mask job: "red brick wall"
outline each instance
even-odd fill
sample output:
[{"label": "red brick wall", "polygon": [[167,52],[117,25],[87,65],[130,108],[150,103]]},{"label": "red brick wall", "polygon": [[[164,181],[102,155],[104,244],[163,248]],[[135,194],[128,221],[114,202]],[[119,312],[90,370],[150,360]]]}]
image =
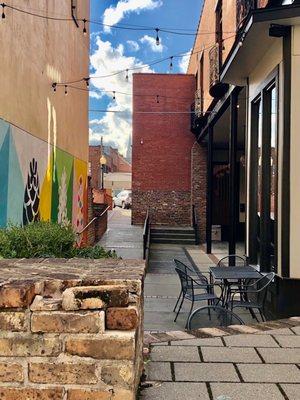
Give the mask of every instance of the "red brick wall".
[{"label": "red brick wall", "polygon": [[118,161],[119,161],[118,171],[121,172],[126,172],[131,173],[132,171],[132,167],[130,163],[121,156],[120,156]]},{"label": "red brick wall", "polygon": [[[101,156],[101,145],[95,146],[89,146],[89,158],[91,173],[91,184],[92,188],[98,188],[101,186],[100,173],[100,166],[99,164]],[[118,150],[110,147],[109,150],[109,154],[105,154],[107,161],[107,168],[109,172],[131,172],[131,164],[126,161],[123,156],[119,154]]]},{"label": "red brick wall", "polygon": [[91,187],[94,188],[99,188],[100,186],[100,165],[99,165],[101,154],[101,147],[100,145],[98,146],[89,146],[89,158],[91,173]]},{"label": "red brick wall", "polygon": [[195,143],[192,149],[192,185],[191,202],[195,205],[195,209],[197,217],[200,237],[200,242],[205,242],[206,238],[206,208],[207,168],[207,149],[205,145],[201,144]]},{"label": "red brick wall", "polygon": [[[196,138],[190,131],[190,107],[194,97],[195,87],[195,77],[190,75],[170,74],[133,74],[133,94],[147,95],[147,97],[141,96],[133,96],[133,144],[132,155],[133,159],[132,166],[133,181],[132,185],[133,191],[133,223],[142,223],[147,207],[150,206],[151,222],[157,224],[180,225],[189,225],[191,220],[191,149]],[[155,112],[188,112],[185,114],[139,114],[138,111]],[[158,104],[156,95],[160,95]]]}]

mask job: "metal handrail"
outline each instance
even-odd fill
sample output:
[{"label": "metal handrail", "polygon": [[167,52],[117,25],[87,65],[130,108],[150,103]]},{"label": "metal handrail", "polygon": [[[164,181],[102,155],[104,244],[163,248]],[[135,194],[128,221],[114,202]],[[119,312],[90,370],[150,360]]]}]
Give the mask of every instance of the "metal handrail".
[{"label": "metal handrail", "polygon": [[200,244],[199,232],[198,225],[198,221],[196,212],[196,208],[194,204],[192,207],[192,218],[193,226],[195,234],[195,243],[196,245]]},{"label": "metal handrail", "polygon": [[147,249],[149,248],[150,232],[150,223],[149,210],[148,208],[146,215],[145,222],[144,220],[143,238],[143,259],[146,260],[147,256]]},{"label": "metal handrail", "polygon": [[110,208],[110,206],[106,206],[108,207],[98,216],[93,218],[80,232],[76,232],[77,235],[81,235],[93,222],[99,218],[101,218]]}]

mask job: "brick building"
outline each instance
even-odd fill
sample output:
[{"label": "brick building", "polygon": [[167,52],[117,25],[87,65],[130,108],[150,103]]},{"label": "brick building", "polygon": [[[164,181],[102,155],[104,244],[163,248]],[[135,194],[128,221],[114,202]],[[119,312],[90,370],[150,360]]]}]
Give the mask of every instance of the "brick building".
[{"label": "brick building", "polygon": [[108,173],[112,172],[131,173],[131,164],[119,153],[118,149],[107,146],[96,145],[94,146],[90,145],[89,148],[89,165],[91,180],[91,186],[94,188],[99,188],[101,185],[101,171],[100,160],[102,153],[102,148],[107,161],[105,168],[105,172]]},{"label": "brick building", "polygon": [[133,74],[133,137],[132,158],[133,162],[132,181],[133,197],[132,220],[134,224],[143,223],[147,208],[150,207],[151,220],[154,224],[177,225],[190,225],[191,219],[191,150],[195,141],[195,137],[190,130],[190,114],[175,114],[180,110],[184,109],[188,110],[195,91],[195,80],[193,75]]},{"label": "brick building", "polygon": [[[196,88],[190,104],[173,105],[181,115],[173,115],[166,124],[166,114],[157,114],[145,123],[139,112],[145,103],[147,111],[160,110],[161,104],[146,98],[134,98],[133,125],[133,191],[142,186],[144,200],[148,195],[151,201],[144,201],[143,209],[137,201],[139,215],[150,205],[154,214],[157,203],[163,211],[171,210],[169,214],[152,216],[152,221],[162,223],[166,217],[168,223],[188,224],[187,217],[175,222],[170,215],[191,213],[191,206],[195,205],[207,253],[214,252],[212,233],[216,225],[220,227],[221,240],[228,243],[228,254],[235,254],[242,246],[249,262],[258,266],[262,273],[274,271],[277,277],[267,298],[269,310],[279,314],[297,314],[300,310],[300,304],[295,300],[300,289],[299,246],[300,227],[299,223],[300,209],[299,161],[298,150],[300,143],[298,128],[300,121],[299,107],[300,29],[300,0],[219,0],[215,2],[206,0],[203,6],[196,38],[186,77],[179,78],[175,75],[172,85],[172,91],[178,98],[186,96],[189,89]],[[164,75],[134,76],[134,93],[153,93],[152,88],[165,88],[172,78],[169,74]],[[178,194],[164,210],[165,200],[161,193],[154,199],[151,194],[157,186],[163,192],[165,184],[172,193],[169,181],[174,183]],[[180,121],[185,124],[186,140],[179,134],[170,139],[172,127]],[[166,169],[157,171],[157,167],[164,166],[170,152],[174,158],[173,171]],[[182,174],[180,167],[188,159],[190,163],[190,173]],[[144,139],[151,139],[151,151],[141,149]],[[188,106],[192,109],[190,126],[186,118]],[[189,145],[183,146],[179,144],[190,139],[190,130],[194,133]],[[181,197],[190,184],[190,197]],[[181,85],[181,81],[186,85],[185,90]],[[165,99],[167,104],[172,101]],[[133,202],[133,212],[136,206]]]}]

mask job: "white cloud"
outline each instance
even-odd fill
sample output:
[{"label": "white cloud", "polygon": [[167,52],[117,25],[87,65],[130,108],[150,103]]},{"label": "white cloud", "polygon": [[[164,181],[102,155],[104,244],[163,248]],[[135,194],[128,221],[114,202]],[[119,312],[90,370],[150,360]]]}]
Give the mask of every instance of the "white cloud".
[{"label": "white cloud", "polygon": [[[90,58],[92,68],[94,72],[91,76],[91,82],[94,88],[104,91],[110,91],[104,96],[108,96],[110,100],[107,110],[120,110],[124,112],[120,113],[111,113],[99,114],[99,118],[90,121],[90,142],[94,144],[100,142],[102,135],[105,144],[109,144],[119,148],[120,152],[125,155],[132,129],[131,122],[132,100],[132,72],[129,70],[129,82],[125,81],[126,73],[117,74],[107,78],[92,79],[93,76],[98,76],[109,75],[117,71],[143,66],[144,64],[135,57],[129,57],[124,54],[124,47],[122,44],[115,47],[108,41],[104,41],[97,37],[96,42],[96,49]],[[134,72],[153,72],[148,66]],[[112,91],[121,92],[131,94],[129,96],[116,93],[116,98],[114,101]]]},{"label": "white cloud", "polygon": [[135,41],[131,40],[127,40],[127,45],[128,43],[129,50],[136,52],[139,51],[140,47],[140,45]]},{"label": "white cloud", "polygon": [[148,45],[153,52],[163,52],[166,47],[161,43],[161,39],[160,38],[160,43],[158,46],[156,43],[156,38],[148,35],[144,35],[140,40],[141,43],[144,44]]},{"label": "white cloud", "polygon": [[[160,7],[162,4],[162,0],[120,0],[115,6],[111,6],[104,11],[103,23],[109,25],[114,25],[121,21],[126,15],[132,12],[139,13],[144,10],[151,10]],[[110,27],[104,27],[105,31],[110,31]]]},{"label": "white cloud", "polygon": [[187,73],[187,71],[189,63],[190,57],[190,53],[189,53],[185,55],[180,59],[179,64],[179,66],[180,72],[185,73]]},{"label": "white cloud", "polygon": [[90,98],[94,98],[98,100],[102,98],[103,96],[104,95],[100,93],[92,90],[89,91],[89,96]]}]

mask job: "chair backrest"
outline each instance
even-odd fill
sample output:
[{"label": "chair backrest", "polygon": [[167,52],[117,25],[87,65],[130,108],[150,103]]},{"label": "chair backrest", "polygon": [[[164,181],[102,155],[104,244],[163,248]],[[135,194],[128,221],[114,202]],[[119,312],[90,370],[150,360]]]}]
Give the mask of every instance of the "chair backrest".
[{"label": "chair backrest", "polygon": [[188,266],[182,262],[176,259],[174,259],[175,267],[184,272],[188,275],[197,275],[197,280],[204,284],[208,284],[208,281],[206,277],[199,271],[195,271]]},{"label": "chair backrest", "polygon": [[182,292],[185,294],[188,294],[192,296],[194,295],[194,280],[185,272],[180,269],[176,268],[175,269],[179,277],[181,285]]},{"label": "chair backrest", "polygon": [[229,255],[224,257],[220,259],[217,265],[218,267],[237,266],[242,267],[240,266],[245,266],[247,265],[247,261],[245,257],[239,255],[233,254],[235,255]]},{"label": "chair backrest", "polygon": [[268,288],[271,283],[275,277],[275,273],[273,272],[271,272],[265,275],[256,282],[256,284],[257,302],[261,305],[263,305],[265,301],[267,293]]},{"label": "chair backrest", "polygon": [[188,320],[188,330],[196,330],[203,327],[208,328],[212,327],[213,328],[220,326],[240,325],[244,325],[243,321],[238,315],[231,311],[221,306],[217,305],[209,305],[198,308],[194,311],[190,316]]}]

